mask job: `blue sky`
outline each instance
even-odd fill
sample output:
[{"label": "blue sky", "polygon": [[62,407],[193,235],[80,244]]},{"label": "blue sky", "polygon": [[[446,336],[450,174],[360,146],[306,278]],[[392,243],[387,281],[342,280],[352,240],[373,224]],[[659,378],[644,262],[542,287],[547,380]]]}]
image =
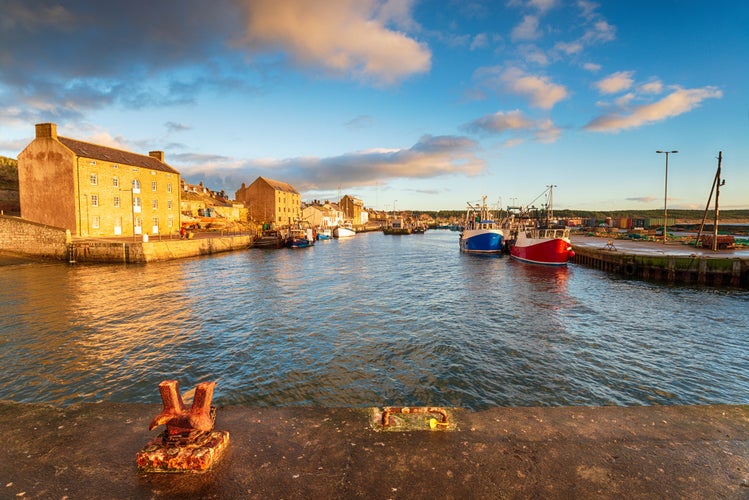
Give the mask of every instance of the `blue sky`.
[{"label": "blue sky", "polygon": [[549,185],[555,185],[555,208],[594,210],[662,209],[666,158],[655,150],[680,150],[669,158],[668,208],[705,208],[721,150],[726,184],[721,190],[721,209],[749,207],[749,3],[741,1],[442,0],[211,0],[102,2],[97,0],[48,1],[0,0],[0,155],[15,157],[33,137],[35,123],[55,121],[60,135],[137,152],[165,150],[166,160],[189,181],[232,193],[259,175],[290,183],[307,199],[338,199],[338,192],[359,196],[370,208],[416,210],[460,209],[486,195],[491,204],[529,203]]}]

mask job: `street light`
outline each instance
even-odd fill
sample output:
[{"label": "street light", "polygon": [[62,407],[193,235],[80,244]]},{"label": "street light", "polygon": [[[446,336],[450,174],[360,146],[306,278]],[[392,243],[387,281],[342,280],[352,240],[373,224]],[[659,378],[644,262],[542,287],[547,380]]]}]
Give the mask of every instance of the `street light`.
[{"label": "street light", "polygon": [[667,199],[668,177],[668,160],[669,154],[674,154],[679,152],[677,150],[667,151],[657,150],[656,153],[666,155],[665,172],[665,177],[664,200],[664,213],[663,236],[663,243],[666,244],[667,234]]}]

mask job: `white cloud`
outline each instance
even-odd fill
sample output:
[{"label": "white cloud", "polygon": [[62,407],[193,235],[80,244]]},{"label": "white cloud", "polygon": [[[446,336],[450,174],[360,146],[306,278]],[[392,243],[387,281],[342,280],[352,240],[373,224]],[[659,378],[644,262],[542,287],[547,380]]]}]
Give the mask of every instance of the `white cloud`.
[{"label": "white cloud", "polygon": [[660,94],[663,90],[663,85],[660,80],[656,80],[640,85],[639,87],[639,91],[646,94]]},{"label": "white cloud", "polygon": [[636,106],[629,108],[621,108],[596,118],[587,124],[584,128],[591,131],[606,132],[615,132],[657,122],[683,114],[699,106],[704,100],[712,98],[722,98],[722,91],[712,86],[694,89],[686,89],[678,88],[662,99],[653,103]]},{"label": "white cloud", "polygon": [[558,102],[568,97],[567,89],[563,86],[552,82],[545,76],[530,75],[517,68],[511,67],[504,69],[498,66],[478,68],[474,73],[473,77],[479,87],[472,92],[479,96],[485,96],[483,89],[499,94],[507,92],[528,97],[532,106],[542,109],[550,109]]},{"label": "white cloud", "polygon": [[470,45],[470,50],[474,50],[488,47],[488,36],[484,33],[480,33],[474,37]]},{"label": "white cloud", "polygon": [[603,67],[599,64],[591,63],[586,63],[581,67],[587,71],[594,72],[598,72]]},{"label": "white cloud", "polygon": [[561,135],[561,129],[555,126],[550,119],[534,120],[528,117],[519,109],[507,112],[501,111],[481,117],[463,126],[463,129],[473,133],[498,135],[507,134],[512,136],[503,144],[507,147],[519,144],[530,138],[538,142],[547,143],[555,142]]},{"label": "white cloud", "polygon": [[568,93],[565,87],[551,82],[548,77],[542,76],[529,75],[516,68],[508,68],[501,77],[507,89],[517,94],[523,95],[528,97],[534,107],[545,109],[550,109],[558,102],[568,97]]},{"label": "white cloud", "polygon": [[[243,161],[227,158],[216,158],[215,162],[206,162],[204,158],[197,157],[193,165],[180,168],[189,178],[205,178],[214,189],[232,192],[243,182],[248,183],[260,175],[284,180],[301,191],[327,190],[334,189],[342,183],[350,187],[365,186],[390,180],[416,178],[425,179],[456,174],[474,176],[485,169],[485,162],[477,156],[478,144],[470,138],[459,136],[437,136],[425,135],[415,144],[409,148],[394,149],[390,148],[376,148],[323,158],[313,157],[301,157],[282,159],[265,158]],[[186,161],[191,155],[181,155],[180,159]]]},{"label": "white cloud", "polygon": [[347,74],[382,85],[394,84],[412,75],[429,71],[431,62],[431,53],[427,47],[401,32],[390,30],[385,23],[396,19],[399,26],[409,25],[410,2],[389,2],[379,4],[373,0],[327,0],[323,2],[311,2],[307,0],[241,0],[247,15],[246,31],[244,41],[251,52],[276,49],[287,53],[293,61],[304,66],[321,67],[333,74]]},{"label": "white cloud", "polygon": [[631,71],[621,71],[613,74],[595,83],[596,88],[603,94],[613,94],[627,90],[632,87],[633,83],[632,75],[635,73]]},{"label": "white cloud", "polygon": [[511,31],[511,40],[516,41],[531,41],[540,38],[540,34],[538,31],[539,20],[537,16],[531,15],[526,15],[520,23]]}]

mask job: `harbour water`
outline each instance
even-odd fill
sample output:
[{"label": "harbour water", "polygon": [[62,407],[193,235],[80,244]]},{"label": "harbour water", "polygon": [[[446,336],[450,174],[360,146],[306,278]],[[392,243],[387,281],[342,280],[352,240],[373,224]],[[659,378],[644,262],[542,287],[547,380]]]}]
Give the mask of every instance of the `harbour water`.
[{"label": "harbour water", "polygon": [[350,239],[323,241],[308,249],[251,250],[147,265],[85,265],[10,263],[0,267],[0,399],[61,405],[101,401],[160,403],[157,386],[162,379],[177,378],[185,391],[201,381],[218,381],[214,401],[219,405],[359,407],[393,405],[435,405],[480,409],[495,406],[749,404],[749,291],[673,286],[619,278],[577,265],[559,269],[523,264],[508,258],[459,253],[457,232],[429,231],[423,235],[397,236],[366,232]]}]

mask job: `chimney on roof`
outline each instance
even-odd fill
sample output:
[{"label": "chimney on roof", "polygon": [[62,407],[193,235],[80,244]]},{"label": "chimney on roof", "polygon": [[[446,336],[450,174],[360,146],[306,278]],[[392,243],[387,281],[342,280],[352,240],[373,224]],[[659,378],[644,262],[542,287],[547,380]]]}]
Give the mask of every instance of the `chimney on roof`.
[{"label": "chimney on roof", "polygon": [[161,162],[163,163],[164,161],[164,152],[162,151],[150,151],[148,156],[155,158]]},{"label": "chimney on roof", "polygon": [[36,138],[48,138],[57,139],[57,133],[56,124],[52,123],[41,123],[35,125],[36,133]]}]

